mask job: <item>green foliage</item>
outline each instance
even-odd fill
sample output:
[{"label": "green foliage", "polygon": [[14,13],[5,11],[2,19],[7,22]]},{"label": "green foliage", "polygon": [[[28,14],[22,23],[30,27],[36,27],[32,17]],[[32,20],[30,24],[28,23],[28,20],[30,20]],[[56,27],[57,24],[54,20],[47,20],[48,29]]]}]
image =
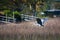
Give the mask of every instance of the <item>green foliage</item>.
[{"label": "green foliage", "polygon": [[19,16],[20,14],[21,13],[17,11],[5,10],[4,11],[4,15],[7,15],[9,17],[13,17],[13,12],[14,14],[15,15]]},{"label": "green foliage", "polygon": [[10,12],[10,10],[4,10],[4,15],[7,14],[11,13]]},{"label": "green foliage", "polygon": [[[4,14],[6,14],[7,12],[8,16],[12,16],[13,14],[13,12],[10,10],[14,9],[18,9],[16,8],[22,9],[20,8],[24,9],[20,12],[14,11],[15,16],[16,15],[24,14],[32,12],[33,10],[37,10],[36,9],[36,4],[40,6],[40,1],[41,1],[41,3],[47,2],[46,3],[46,4],[42,6],[44,7],[39,8],[41,7],[37,8],[41,10],[38,12],[43,11],[45,11],[48,7],[48,6],[50,3],[52,1],[48,0],[26,0],[26,1],[26,3],[23,3],[22,0],[5,0],[1,0],[0,3],[1,4],[0,9],[10,9],[8,10],[4,10]],[[30,5],[31,4],[32,9],[31,11],[29,5]],[[40,13],[36,14],[39,15],[39,14]],[[36,3],[39,2],[38,4]],[[24,2],[25,0],[23,0]],[[42,2],[42,1],[43,1],[44,2]],[[26,5],[27,5],[27,6],[26,7]],[[36,11],[36,12],[37,12],[38,11]],[[33,15],[33,14],[32,13],[32,15]],[[49,4],[48,4],[48,3],[49,3]]]},{"label": "green foliage", "polygon": [[8,17],[12,17],[12,12],[9,10],[4,10],[4,15],[7,15]]},{"label": "green foliage", "polygon": [[38,12],[37,15],[37,17],[42,18],[48,17],[47,16],[46,17],[44,13],[42,16],[41,12]]},{"label": "green foliage", "polygon": [[14,11],[14,15],[20,15],[18,11]]}]

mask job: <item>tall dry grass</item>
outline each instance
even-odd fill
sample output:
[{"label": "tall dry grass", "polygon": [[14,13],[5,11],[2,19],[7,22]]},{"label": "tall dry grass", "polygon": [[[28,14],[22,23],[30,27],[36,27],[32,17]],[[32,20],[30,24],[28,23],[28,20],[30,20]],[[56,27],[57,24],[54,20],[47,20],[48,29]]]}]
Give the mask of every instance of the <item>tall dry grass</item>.
[{"label": "tall dry grass", "polygon": [[17,24],[12,23],[4,24],[6,23],[2,24],[4,23],[0,23],[0,40],[60,40],[60,18],[52,18],[54,19],[50,19],[45,23],[44,27],[40,27],[32,24],[34,24],[34,22],[24,22]]}]

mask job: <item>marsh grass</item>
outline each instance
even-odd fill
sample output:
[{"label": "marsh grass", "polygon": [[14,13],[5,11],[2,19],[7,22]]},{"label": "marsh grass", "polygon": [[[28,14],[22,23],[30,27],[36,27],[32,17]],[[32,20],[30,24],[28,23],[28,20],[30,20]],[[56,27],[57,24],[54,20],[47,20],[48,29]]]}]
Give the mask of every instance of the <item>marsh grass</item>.
[{"label": "marsh grass", "polygon": [[[8,24],[0,24],[0,40],[60,40],[60,18],[59,20],[57,19],[50,19],[52,20],[48,20],[50,21],[46,23],[44,27],[38,27],[32,24],[32,22],[26,22],[18,24],[12,24],[14,23]],[[55,20],[55,21],[54,22],[54,20]]]},{"label": "marsh grass", "polygon": [[16,34],[14,35],[0,35],[0,40],[60,40],[60,35],[56,34],[58,35],[45,35],[35,34],[25,35],[27,34],[23,35],[20,35]]}]

